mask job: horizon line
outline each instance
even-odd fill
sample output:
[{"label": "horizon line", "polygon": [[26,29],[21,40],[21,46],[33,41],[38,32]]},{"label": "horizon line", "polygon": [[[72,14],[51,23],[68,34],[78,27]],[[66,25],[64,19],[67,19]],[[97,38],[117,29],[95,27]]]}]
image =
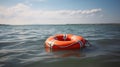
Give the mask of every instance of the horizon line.
[{"label": "horizon line", "polygon": [[[69,24],[0,24],[1,25],[78,25],[76,24],[80,25],[81,24],[79,23],[73,23]],[[97,25],[102,24],[120,24],[120,23],[82,23],[81,25],[85,25],[89,24],[93,25],[91,24],[97,24],[95,25],[99,24]]]}]

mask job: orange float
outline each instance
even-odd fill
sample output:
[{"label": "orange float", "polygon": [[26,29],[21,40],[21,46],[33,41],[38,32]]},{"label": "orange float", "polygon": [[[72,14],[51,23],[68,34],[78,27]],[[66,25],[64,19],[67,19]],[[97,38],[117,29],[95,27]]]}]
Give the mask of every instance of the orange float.
[{"label": "orange float", "polygon": [[[75,49],[79,49],[85,47],[86,41],[82,36],[79,36],[71,34],[58,34],[54,36],[50,36],[45,42],[45,46],[47,50],[49,49],[56,50],[66,50]],[[48,51],[48,52],[49,52],[50,51]]]}]

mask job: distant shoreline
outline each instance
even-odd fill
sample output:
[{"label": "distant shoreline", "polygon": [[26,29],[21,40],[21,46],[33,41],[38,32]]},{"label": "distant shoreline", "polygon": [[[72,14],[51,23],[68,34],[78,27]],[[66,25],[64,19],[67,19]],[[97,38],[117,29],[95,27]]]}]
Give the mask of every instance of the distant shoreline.
[{"label": "distant shoreline", "polygon": [[8,24],[0,24],[0,26],[11,26]]},{"label": "distant shoreline", "polygon": [[[29,26],[34,25],[120,25],[120,23],[103,23],[99,24],[25,24],[25,25],[26,26],[28,26],[31,25]],[[0,26],[24,26],[22,25],[17,25],[5,24],[0,24]]]}]

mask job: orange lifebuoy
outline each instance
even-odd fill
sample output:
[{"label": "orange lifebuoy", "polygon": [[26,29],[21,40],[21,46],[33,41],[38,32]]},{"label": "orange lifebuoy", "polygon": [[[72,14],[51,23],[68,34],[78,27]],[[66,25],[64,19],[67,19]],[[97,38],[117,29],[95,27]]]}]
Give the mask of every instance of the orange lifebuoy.
[{"label": "orange lifebuoy", "polygon": [[79,36],[71,34],[58,34],[54,36],[50,36],[45,42],[45,47],[47,48],[60,50],[64,50],[65,48],[65,50],[72,49],[79,49],[85,47],[86,40],[81,36]]}]

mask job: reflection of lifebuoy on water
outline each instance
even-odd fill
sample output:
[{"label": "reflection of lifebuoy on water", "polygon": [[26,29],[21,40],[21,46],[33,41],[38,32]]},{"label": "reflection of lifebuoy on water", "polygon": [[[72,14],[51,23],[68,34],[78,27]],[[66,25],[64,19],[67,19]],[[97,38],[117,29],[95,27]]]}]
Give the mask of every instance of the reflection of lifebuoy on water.
[{"label": "reflection of lifebuoy on water", "polygon": [[[53,55],[50,57],[48,58],[58,58],[71,57],[84,57],[85,55],[86,54],[81,51],[77,49],[75,50],[76,49],[72,50],[66,50],[68,51],[64,50],[55,52],[52,52]],[[45,51],[49,53],[50,51],[51,50],[47,50]]]},{"label": "reflection of lifebuoy on water", "polygon": [[81,57],[80,53],[73,51],[59,55],[54,56],[57,57],[68,57],[72,56],[77,57]]},{"label": "reflection of lifebuoy on water", "polygon": [[48,49],[53,50],[65,50],[78,49],[85,47],[86,41],[82,36],[79,36],[71,34],[58,34],[54,36],[50,36],[45,42],[45,47],[48,51]]}]

